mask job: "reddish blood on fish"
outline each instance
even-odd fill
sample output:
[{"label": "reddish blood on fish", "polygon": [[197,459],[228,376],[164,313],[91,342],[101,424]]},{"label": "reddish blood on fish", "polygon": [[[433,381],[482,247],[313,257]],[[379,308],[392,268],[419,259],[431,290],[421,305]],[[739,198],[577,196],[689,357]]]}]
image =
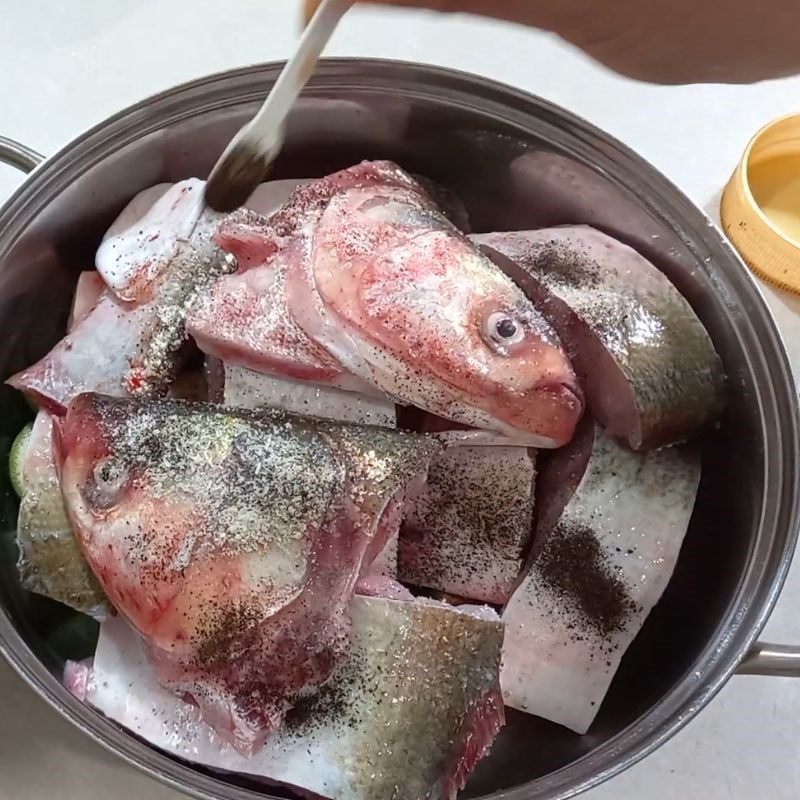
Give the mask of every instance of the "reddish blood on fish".
[{"label": "reddish blood on fish", "polygon": [[[242,233],[245,224],[232,217],[220,226],[217,236],[220,246],[233,253],[246,268],[215,283],[201,300],[189,318],[188,330],[202,351],[231,365],[291,378],[330,384],[347,383],[347,377],[338,362],[307,336],[290,314],[286,301],[286,278],[287,264],[298,255],[299,242],[290,244],[278,254],[272,249],[257,266],[252,266],[253,255],[249,237]],[[240,232],[236,244],[226,237],[234,230]]]},{"label": "reddish blood on fish", "polygon": [[521,291],[448,222],[413,179],[391,162],[367,162],[298,188],[282,209],[263,222],[244,212],[223,223],[216,241],[250,268],[219,280],[191,318],[188,327],[202,349],[232,364],[318,382],[339,383],[345,373],[405,404],[415,405],[456,422],[500,432],[548,448],[568,442],[583,408],[574,374],[555,334]]},{"label": "reddish blood on fish", "polygon": [[582,384],[591,413],[615,438],[634,449],[648,449],[687,440],[718,416],[723,404],[723,371],[711,339],[687,301],[655,266],[629,247],[587,226],[483,234],[472,236],[531,297],[564,341]]},{"label": "reddish blood on fish", "polygon": [[72,401],[58,437],[62,491],[69,516],[85,556],[113,604],[145,638],[159,680],[178,694],[193,697],[207,722],[243,753],[255,752],[279,723],[300,692],[327,680],[347,643],[348,605],[379,519],[389,502],[413,477],[424,472],[437,444],[421,437],[385,429],[321,422],[282,414],[260,415],[212,406],[163,400],[120,400],[87,393]]},{"label": "reddish blood on fish", "polygon": [[153,319],[151,304],[135,306],[121,302],[108,290],[104,290],[99,300],[86,317],[40,361],[10,378],[8,383],[34,398],[41,406],[61,415],[73,397],[85,391],[99,391],[107,394],[121,396],[126,395],[125,377],[138,351],[139,344]]},{"label": "reddish blood on fish", "polygon": [[304,698],[288,715],[284,727],[275,733],[260,751],[246,758],[231,748],[200,720],[199,710],[160,687],[138,636],[119,617],[103,623],[91,679],[76,681],[85,688],[86,701],[111,719],[167,754],[226,773],[238,773],[334,800],[419,800],[423,798],[453,799],[504,723],[504,711],[497,681],[503,630],[492,611],[467,609],[469,613],[431,602],[407,602],[355,596],[351,604],[352,626],[350,643],[326,686]]},{"label": "reddish blood on fish", "polygon": [[624,654],[662,594],[674,570],[693,509],[700,476],[700,459],[692,447],[678,446],[638,454],[621,448],[587,417],[572,443],[553,454],[540,473],[537,489],[537,517],[532,564],[517,586],[501,615],[506,627],[501,680],[506,705],[550,720],[585,734],[595,717]]},{"label": "reddish blood on fish", "polygon": [[523,555],[531,535],[536,454],[524,447],[452,446],[434,460],[429,468],[427,482],[409,495],[399,544],[398,576],[404,582],[475,600],[498,604],[506,602],[523,566]]},{"label": "reddish blood on fish", "polygon": [[[73,318],[90,306],[85,318],[45,358],[8,380],[11,385],[26,392],[50,410],[61,414],[73,396],[90,390],[116,396],[163,393],[174,378],[185,348],[185,319],[198,294],[231,266],[209,238],[219,218],[201,207],[201,181],[191,180],[173,186],[164,183],[138,194],[111,227],[99,250],[96,259],[99,272],[82,275],[75,296]],[[261,187],[254,194],[258,207],[268,210],[275,204],[273,195]],[[111,289],[95,295],[100,276],[104,277]]]}]

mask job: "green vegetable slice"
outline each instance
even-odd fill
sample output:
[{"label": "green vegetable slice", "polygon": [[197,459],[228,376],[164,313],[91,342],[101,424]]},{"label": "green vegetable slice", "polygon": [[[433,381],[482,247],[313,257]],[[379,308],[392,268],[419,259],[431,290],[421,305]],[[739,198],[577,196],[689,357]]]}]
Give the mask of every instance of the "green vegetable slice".
[{"label": "green vegetable slice", "polygon": [[28,423],[19,433],[16,437],[11,447],[9,455],[9,473],[11,482],[14,489],[18,496],[22,497],[24,493],[24,489],[22,477],[22,467],[33,427],[33,423]]}]

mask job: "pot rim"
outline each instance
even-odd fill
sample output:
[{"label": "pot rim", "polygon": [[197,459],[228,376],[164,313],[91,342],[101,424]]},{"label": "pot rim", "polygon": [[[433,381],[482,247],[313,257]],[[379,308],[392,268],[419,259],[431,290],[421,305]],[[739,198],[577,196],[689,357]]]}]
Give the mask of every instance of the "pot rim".
[{"label": "pot rim", "polygon": [[[527,784],[485,796],[500,800],[531,800],[535,797],[566,800],[608,779],[642,759],[674,735],[712,699],[733,674],[763,628],[784,584],[800,528],[800,487],[797,480],[799,456],[796,446],[800,425],[795,386],[784,345],[760,288],[717,226],[663,174],[621,142],[575,114],[526,91],[468,72],[415,62],[354,58],[322,58],[307,88],[340,91],[350,88],[343,79],[351,79],[362,89],[378,86],[443,102],[442,89],[449,89],[448,102],[469,104],[522,122],[527,115],[575,136],[573,155],[597,167],[598,156],[628,172],[639,172],[639,187],[611,175],[664,225],[679,232],[698,263],[727,259],[739,268],[724,277],[748,298],[748,323],[760,322],[758,338],[766,352],[747,354],[768,364],[772,385],[761,388],[758,400],[763,418],[767,399],[780,420],[781,434],[774,433],[772,451],[764,442],[765,487],[778,487],[780,494],[773,508],[764,508],[749,552],[747,566],[723,619],[691,670],[672,690],[628,727],[590,753],[552,773]],[[69,172],[75,152],[97,156],[92,164],[105,159],[109,147],[140,139],[149,133],[204,112],[241,105],[264,97],[285,61],[274,61],[236,68],[191,80],[150,96],[122,110],[81,133],[40,164],[0,208],[0,228],[8,242],[30,222],[30,205],[47,183]],[[263,800],[270,797],[206,775],[155,750],[74,698],[31,652],[5,612],[0,615],[0,652],[25,682],[52,707],[99,744],[150,775],[182,792],[207,800],[223,797],[233,800]],[[235,89],[223,92],[223,85],[239,81]],[[8,247],[0,247],[0,264]],[[200,93],[209,90],[205,105]]]}]

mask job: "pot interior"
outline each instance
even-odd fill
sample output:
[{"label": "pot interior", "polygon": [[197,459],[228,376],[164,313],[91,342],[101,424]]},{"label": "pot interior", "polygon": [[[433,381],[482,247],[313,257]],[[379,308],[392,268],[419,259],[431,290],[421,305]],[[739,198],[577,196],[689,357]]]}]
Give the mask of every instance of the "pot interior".
[{"label": "pot interior", "polygon": [[[751,281],[703,216],[655,172],[607,138],[563,112],[508,89],[451,73],[414,67],[332,62],[325,65],[291,115],[286,144],[272,177],[315,177],[370,158],[386,158],[455,189],[466,203],[474,231],[588,223],[632,245],[660,266],[691,302],[708,327],[723,360],[732,389],[725,421],[702,440],[703,476],[695,512],[672,582],[625,658],[594,724],[585,737],[514,710],[493,749],[471,780],[464,797],[477,797],[531,783],[524,797],[557,796],[599,770],[583,757],[604,752],[637,729],[672,697],[676,703],[662,714],[659,724],[671,724],[670,713],[693,692],[715,689],[721,659],[736,657],[716,649],[724,629],[738,631],[735,613],[749,600],[751,614],[742,627],[759,625],[791,545],[794,488],[794,457],[763,421],[771,412],[790,436],[796,429],[788,373],[775,330]],[[77,273],[93,266],[93,254],[106,227],[133,194],[154,183],[205,175],[233,132],[256,110],[258,97],[275,73],[267,70],[237,73],[167,94],[114,119],[44,164],[0,213],[0,377],[4,378],[41,357],[63,334]],[[38,662],[59,679],[65,659],[91,655],[94,625],[53,602],[19,590],[14,571],[16,503],[9,486],[2,487],[2,610],[22,641],[5,642],[20,664]],[[22,397],[4,385],[0,390],[0,434],[5,448],[31,413]],[[57,706],[72,702],[53,679],[39,685]]]}]

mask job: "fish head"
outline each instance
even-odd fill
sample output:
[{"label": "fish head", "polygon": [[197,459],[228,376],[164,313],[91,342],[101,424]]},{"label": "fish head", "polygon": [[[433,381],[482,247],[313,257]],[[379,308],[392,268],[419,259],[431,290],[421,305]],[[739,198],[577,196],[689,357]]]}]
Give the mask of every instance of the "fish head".
[{"label": "fish head", "polygon": [[371,361],[376,365],[390,358],[407,366],[402,387],[382,386],[385,390],[450,420],[480,428],[495,430],[514,438],[528,438],[530,444],[542,447],[560,446],[569,440],[583,411],[582,395],[575,373],[558,337],[524,293],[507,277],[458,233],[447,229],[433,230],[393,246],[371,260],[359,276],[350,322],[373,347]]},{"label": "fish head", "polygon": [[54,450],[63,493],[72,503],[67,504],[79,517],[81,528],[91,528],[94,520],[108,517],[114,513],[128,497],[134,486],[134,465],[117,443],[113,431],[125,423],[121,405],[111,398],[92,393],[84,393],[75,397],[69,405],[64,418],[54,418]]},{"label": "fish head", "polygon": [[[54,452],[66,511],[78,542],[89,566],[114,606],[144,635],[164,634],[172,637],[176,628],[168,614],[181,589],[194,531],[201,529],[207,509],[181,487],[186,484],[187,465],[175,459],[175,448],[160,435],[165,430],[159,404],[154,407],[88,392],[73,399],[65,416],[54,424]],[[175,485],[162,479],[174,462]],[[215,586],[207,575],[204,583],[211,589]],[[220,563],[218,571],[229,570],[229,565]]]}]

